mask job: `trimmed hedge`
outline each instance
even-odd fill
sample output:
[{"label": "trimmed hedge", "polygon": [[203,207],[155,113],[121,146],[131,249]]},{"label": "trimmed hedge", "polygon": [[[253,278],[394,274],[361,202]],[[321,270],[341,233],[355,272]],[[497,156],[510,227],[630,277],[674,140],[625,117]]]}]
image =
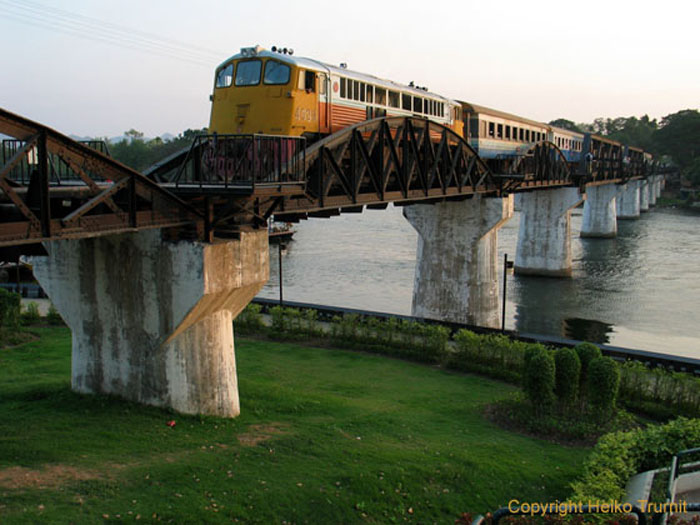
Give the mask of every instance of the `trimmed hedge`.
[{"label": "trimmed hedge", "polygon": [[[299,311],[293,308],[272,307],[269,311],[272,321],[271,328],[263,322],[261,306],[252,302],[234,321],[237,332],[255,335],[263,334],[280,339],[329,339],[335,346],[354,348],[430,363],[438,363],[452,369],[479,374],[521,385],[527,356],[546,347],[538,343],[528,343],[511,339],[503,335],[479,335],[463,328],[453,336],[451,346],[448,328],[438,325],[413,322],[392,317],[384,319],[364,318],[354,314],[334,317],[324,330],[314,310]],[[700,379],[688,374],[670,372],[660,368],[650,369],[638,362],[614,363],[620,374],[617,404],[662,420],[678,416],[700,417]],[[582,410],[588,405],[587,391],[589,363],[603,356],[598,346],[588,343],[581,343],[574,348],[580,362],[578,396]],[[566,372],[560,370],[556,392],[561,400],[569,400],[572,393],[565,390],[565,376],[575,377],[575,364],[562,365],[568,367]]]}]

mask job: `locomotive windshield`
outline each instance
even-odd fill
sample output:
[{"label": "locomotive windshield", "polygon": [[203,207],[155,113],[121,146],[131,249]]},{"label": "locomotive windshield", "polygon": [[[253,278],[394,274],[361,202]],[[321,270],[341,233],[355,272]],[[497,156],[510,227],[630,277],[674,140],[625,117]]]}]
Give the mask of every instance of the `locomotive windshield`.
[{"label": "locomotive windshield", "polygon": [[233,77],[233,64],[229,64],[220,70],[217,75],[215,87],[218,88],[228,87],[231,86]]},{"label": "locomotive windshield", "polygon": [[274,60],[268,60],[265,66],[264,84],[271,85],[280,85],[287,84],[290,79],[290,67]]},{"label": "locomotive windshield", "polygon": [[262,65],[262,61],[255,59],[257,60],[251,60],[239,62],[236,69],[235,82],[235,86],[250,86],[259,84],[260,80]]}]

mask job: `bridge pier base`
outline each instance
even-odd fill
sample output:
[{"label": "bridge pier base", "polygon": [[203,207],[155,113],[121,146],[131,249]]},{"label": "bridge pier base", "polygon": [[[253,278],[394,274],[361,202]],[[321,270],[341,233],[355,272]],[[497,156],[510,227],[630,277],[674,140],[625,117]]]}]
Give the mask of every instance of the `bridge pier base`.
[{"label": "bridge pier base", "polygon": [[586,190],[586,200],[584,206],[583,218],[581,232],[581,237],[611,238],[616,236],[617,232],[616,209],[616,201],[617,185],[613,184],[605,184],[603,185],[589,186]]},{"label": "bridge pier base", "polygon": [[267,231],[242,233],[240,239],[213,244],[163,241],[159,229],[128,234],[46,243],[47,257],[33,257],[34,273],[72,331],[72,389],[77,392],[110,394],[145,404],[171,408],[182,413],[235,417],[240,411],[237,382],[232,321],[261,288],[269,276]]},{"label": "bridge pier base", "polygon": [[617,206],[617,219],[636,219],[640,217],[640,183],[639,179],[634,181],[630,181],[619,187],[619,191],[616,198]]},{"label": "bridge pier base", "polygon": [[403,214],[418,233],[417,260],[413,294],[412,315],[424,318],[449,321],[474,325],[495,327],[499,326],[498,254],[497,231],[513,214],[513,197],[499,198],[484,198],[477,196],[465,201],[430,204],[417,204],[404,207]]},{"label": "bridge pier base", "polygon": [[649,211],[649,184],[647,179],[641,179],[640,182],[640,212],[645,212]]},{"label": "bridge pier base", "polygon": [[584,199],[577,188],[559,188],[552,190],[541,190],[523,194],[518,240],[514,271],[519,274],[561,277],[570,277],[572,272],[571,232],[571,210]]}]

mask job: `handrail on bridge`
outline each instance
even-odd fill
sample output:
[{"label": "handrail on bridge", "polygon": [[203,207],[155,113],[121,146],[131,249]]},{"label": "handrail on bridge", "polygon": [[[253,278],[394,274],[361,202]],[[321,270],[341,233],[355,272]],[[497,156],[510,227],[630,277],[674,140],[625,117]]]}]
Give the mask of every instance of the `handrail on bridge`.
[{"label": "handrail on bridge", "polygon": [[[294,183],[305,183],[306,139],[303,137],[251,134],[213,134],[211,135],[198,135],[187,152],[172,178],[163,178],[163,174],[154,169],[149,175],[174,184],[175,188],[197,188],[201,190],[208,187],[223,189],[247,187],[254,191],[256,185],[272,184],[276,185]],[[163,171],[169,170],[170,166],[164,166]]]}]

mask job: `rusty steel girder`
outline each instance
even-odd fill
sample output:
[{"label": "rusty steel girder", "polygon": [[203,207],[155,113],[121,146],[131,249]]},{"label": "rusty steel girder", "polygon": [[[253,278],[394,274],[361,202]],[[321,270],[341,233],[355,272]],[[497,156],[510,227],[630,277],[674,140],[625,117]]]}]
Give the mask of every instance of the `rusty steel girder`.
[{"label": "rusty steel girder", "polygon": [[15,139],[4,141],[0,169],[0,247],[61,239],[87,237],[149,228],[178,227],[196,228],[203,223],[203,216],[188,204],[139,173],[87,145],[75,141],[45,126],[0,108],[0,133]]}]

